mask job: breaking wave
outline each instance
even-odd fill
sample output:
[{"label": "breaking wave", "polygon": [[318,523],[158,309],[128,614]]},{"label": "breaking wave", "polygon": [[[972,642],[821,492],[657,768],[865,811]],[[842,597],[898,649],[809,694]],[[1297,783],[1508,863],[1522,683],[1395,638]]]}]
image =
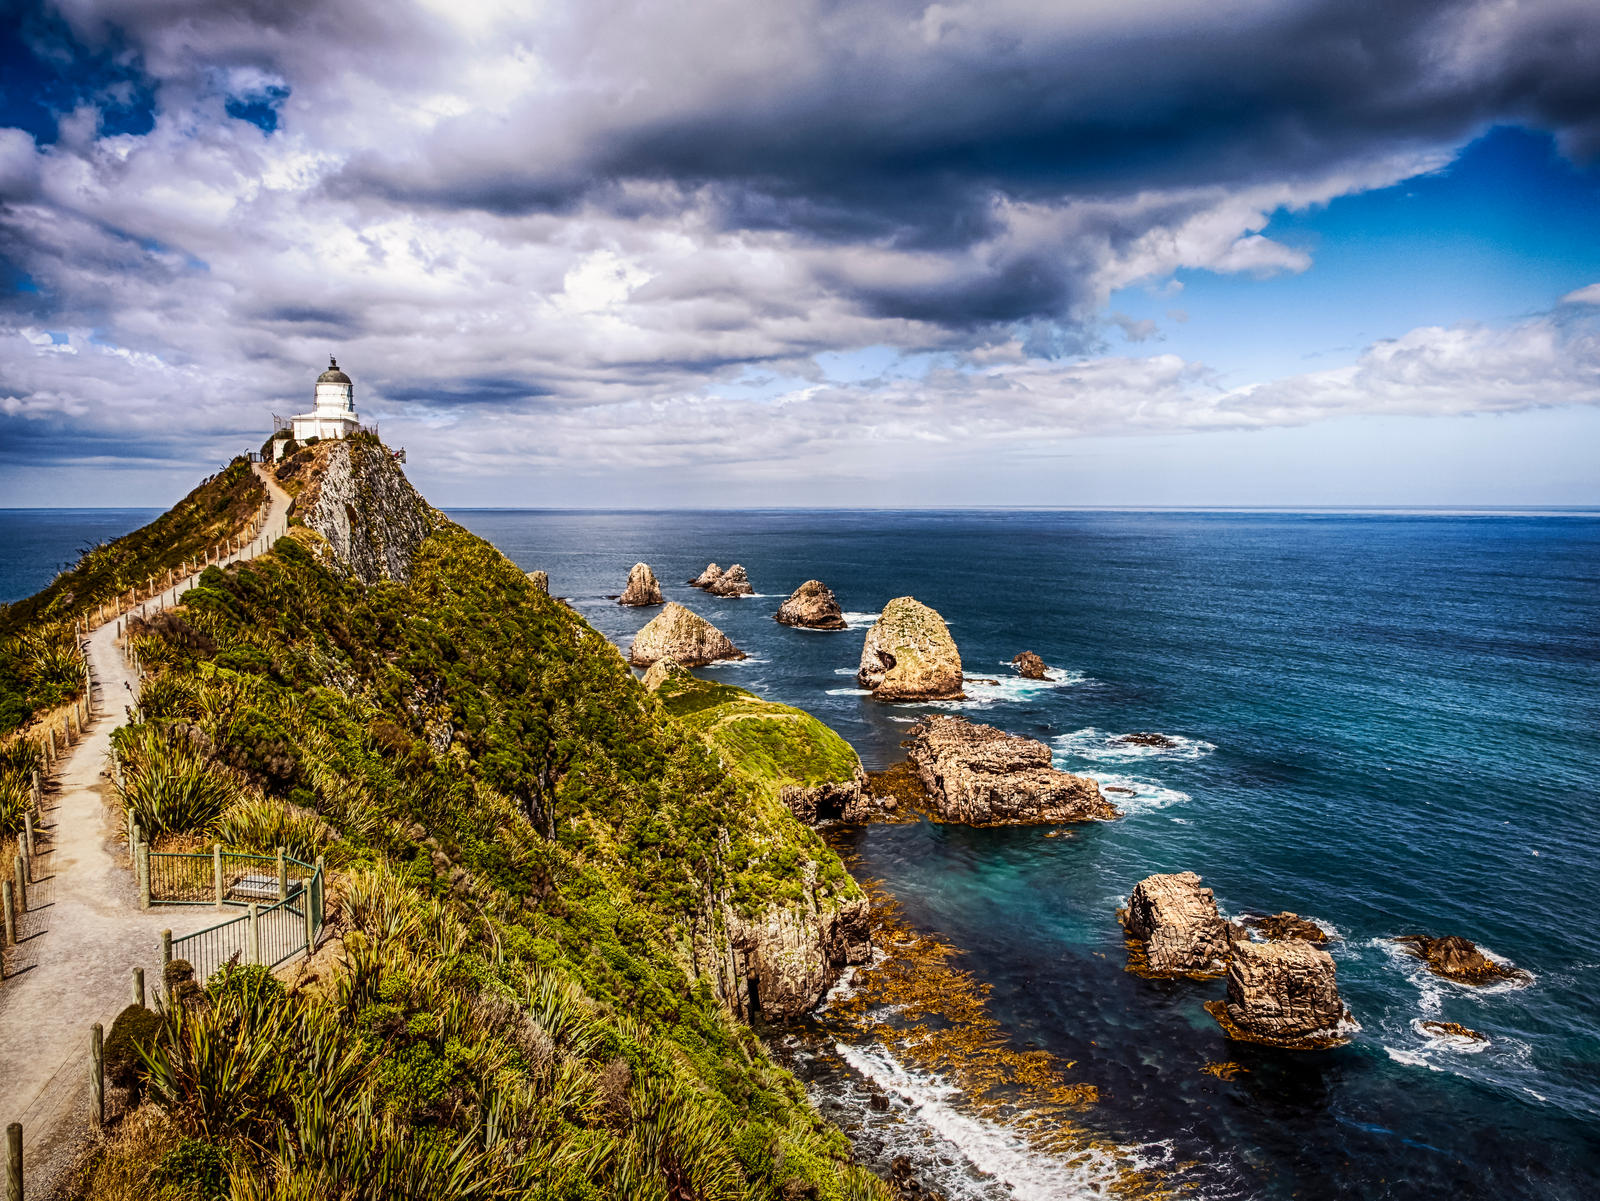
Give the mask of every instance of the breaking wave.
[{"label": "breaking wave", "polygon": [[1216,747],[1208,742],[1179,735],[1157,734],[1169,744],[1158,746],[1122,741],[1127,735],[1110,733],[1093,727],[1088,727],[1057,737],[1052,741],[1059,752],[1092,762],[1137,760],[1155,758],[1183,760],[1195,760],[1210,754]]}]

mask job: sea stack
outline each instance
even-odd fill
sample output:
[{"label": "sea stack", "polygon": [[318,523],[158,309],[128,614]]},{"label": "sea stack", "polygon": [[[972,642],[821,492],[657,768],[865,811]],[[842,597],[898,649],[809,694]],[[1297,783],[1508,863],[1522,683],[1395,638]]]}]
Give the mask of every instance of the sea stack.
[{"label": "sea stack", "polygon": [[629,653],[630,661],[637,666],[649,667],[662,658],[670,657],[685,667],[699,666],[724,659],[742,659],[747,656],[735,647],[722,631],[677,602],[669,602],[635,637]]},{"label": "sea stack", "polygon": [[1117,914],[1130,939],[1135,941],[1130,966],[1144,975],[1213,978],[1226,972],[1230,943],[1228,925],[1219,914],[1212,889],[1200,887],[1201,876],[1188,872],[1148,876],[1133,889],[1128,907]]},{"label": "sea stack", "polygon": [[783,603],[775,616],[777,622],[791,626],[822,630],[839,630],[847,627],[840,605],[831,590],[819,580],[812,579],[802,584]]},{"label": "sea stack", "polygon": [[1334,961],[1327,952],[1301,939],[1272,942],[1234,941],[1227,976],[1227,1000],[1208,1002],[1205,1006],[1230,1038],[1293,1049],[1315,1049],[1337,1046],[1349,1041],[1344,1029],[1351,1018],[1337,991]]},{"label": "sea stack", "polygon": [[525,573],[533,589],[546,595],[549,595],[549,581],[548,572],[541,570],[536,570]]},{"label": "sea stack", "polygon": [[742,565],[733,564],[705,589],[712,594],[721,597],[741,597],[754,595],[754,590]]},{"label": "sea stack", "polygon": [[659,605],[663,603],[663,598],[659,584],[650,567],[642,562],[637,562],[631,570],[625,590],[618,600],[619,605],[639,607]]},{"label": "sea stack", "polygon": [[717,563],[711,562],[703,572],[687,581],[691,586],[703,589],[707,589],[719,579],[723,571]]},{"label": "sea stack", "polygon": [[1394,940],[1405,946],[1428,966],[1434,974],[1457,983],[1479,986],[1527,978],[1526,973],[1516,968],[1500,964],[1490,959],[1470,940],[1457,936],[1434,937],[1416,935],[1399,937]]},{"label": "sea stack", "polygon": [[911,727],[907,751],[927,793],[929,807],[940,820],[974,825],[1027,824],[1105,820],[1119,816],[1118,811],[1105,800],[1096,781],[1057,770],[1052,765],[1049,748],[1043,743],[953,716],[933,716]]},{"label": "sea stack", "polygon": [[940,613],[908,596],[889,601],[876,624],[866,632],[857,678],[858,683],[884,701],[961,699],[963,678],[960,655]]},{"label": "sea stack", "polygon": [[1024,651],[1015,656],[1011,662],[1020,676],[1027,679],[1040,680],[1047,679],[1048,668],[1040,656],[1030,651]]}]

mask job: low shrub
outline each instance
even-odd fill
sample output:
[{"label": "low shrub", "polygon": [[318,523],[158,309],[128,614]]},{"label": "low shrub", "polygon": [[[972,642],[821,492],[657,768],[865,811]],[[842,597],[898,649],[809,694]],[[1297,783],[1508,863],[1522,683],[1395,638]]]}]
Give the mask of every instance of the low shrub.
[{"label": "low shrub", "polygon": [[228,847],[263,854],[275,854],[277,847],[283,846],[289,855],[304,862],[312,862],[337,836],[337,832],[314,812],[274,798],[252,798],[237,803],[224,812],[214,825],[212,832],[217,841]]},{"label": "low shrub", "polygon": [[188,742],[167,736],[163,731],[148,725],[119,730],[118,747],[125,763],[120,794],[124,805],[149,840],[168,833],[207,832],[223,812],[242,798],[243,784],[234,772],[215,763]]},{"label": "low shrub", "polygon": [[132,1004],[123,1010],[114,1021],[104,1044],[104,1063],[107,1080],[118,1087],[138,1089],[142,1061],[139,1048],[152,1046],[161,1028],[161,1018],[155,1011],[138,1004]]},{"label": "low shrub", "polygon": [[228,1196],[230,1181],[230,1156],[224,1148],[200,1139],[184,1138],[152,1167],[149,1180],[151,1184],[174,1190],[181,1196],[199,1201],[220,1201]]}]

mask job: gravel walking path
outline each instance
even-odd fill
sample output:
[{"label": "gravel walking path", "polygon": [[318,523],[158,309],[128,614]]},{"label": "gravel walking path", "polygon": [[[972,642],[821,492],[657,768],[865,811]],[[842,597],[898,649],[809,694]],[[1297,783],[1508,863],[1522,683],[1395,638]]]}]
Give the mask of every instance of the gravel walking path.
[{"label": "gravel walking path", "polygon": [[[143,967],[150,1001],[161,980],[160,932],[167,928],[180,935],[215,923],[218,915],[209,908],[157,908],[141,912],[125,839],[115,814],[109,770],[110,739],[137,697],[137,683],[117,644],[117,621],[96,628],[83,642],[92,677],[91,724],[78,742],[62,757],[46,790],[26,914],[18,917],[18,946],[6,949],[0,995],[0,1126],[19,1121],[23,1127],[28,1201],[50,1198],[79,1150],[90,1139],[89,1078],[91,1025],[100,1021],[108,1032],[113,1018],[132,1001],[132,969]],[[272,499],[264,531],[250,546],[222,560],[224,564],[261,554],[285,530],[290,499],[259,465],[255,466]],[[161,595],[159,605],[167,608],[195,581],[193,575]]]}]

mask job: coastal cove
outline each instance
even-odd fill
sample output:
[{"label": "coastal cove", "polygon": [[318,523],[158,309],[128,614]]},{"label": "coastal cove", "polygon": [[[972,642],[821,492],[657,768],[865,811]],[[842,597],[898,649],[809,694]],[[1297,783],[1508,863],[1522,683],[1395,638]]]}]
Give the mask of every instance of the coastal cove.
[{"label": "coastal cove", "polygon": [[[874,771],[898,759],[909,722],[928,712],[954,712],[1050,743],[1058,767],[1098,777],[1127,815],[1118,821],[1059,828],[974,829],[918,822],[840,830],[837,840],[858,879],[878,879],[910,928],[957,948],[959,965],[992,990],[988,1006],[1016,1047],[1048,1049],[1100,1095],[1079,1120],[1212,1197],[1586,1197],[1600,1170],[1600,934],[1581,915],[1600,884],[1593,857],[1600,685],[1600,520],[1546,515],[990,512],[599,513],[466,510],[449,514],[549,583],[622,649],[657,610],[615,604],[634,561],[651,564],[666,596],[711,619],[749,657],[696,671],[814,713],[845,737]],[[1293,910],[1331,928],[1340,989],[1361,1027],[1349,1047],[1315,1055],[1230,1045],[1201,1007],[1221,986],[1130,976],[1114,911],[1145,874],[1198,871],[1226,914]],[[933,1082],[862,1046],[846,1069],[822,1056],[810,1069],[836,1094],[828,1116],[866,1126],[887,1155],[903,1140],[949,1197],[1092,1195],[1113,1182],[1016,1146],[999,1125],[969,1122]],[[970,680],[965,701],[887,706],[863,694],[853,679],[866,626],[888,598],[910,594],[948,619]],[[1389,939],[1409,933],[1462,934],[1533,974],[1528,986],[1468,990],[1434,978]],[[771,618],[791,588],[814,576],[835,590],[851,628],[836,633],[785,628]],[[712,561],[744,564],[757,596],[718,599],[680,583]],[[954,1142],[879,1126],[904,1111],[913,1097]],[[1419,1028],[1427,1020],[1455,1021],[1490,1035],[1487,1047],[1468,1051]],[[847,1083],[865,1069],[896,1098],[885,1116]],[[1022,649],[1040,653],[1055,678],[1024,682],[1006,663]],[[1149,730],[1174,739],[1167,749],[1113,743],[1114,736]],[[1228,1080],[1205,1069],[1237,1063]]]}]

